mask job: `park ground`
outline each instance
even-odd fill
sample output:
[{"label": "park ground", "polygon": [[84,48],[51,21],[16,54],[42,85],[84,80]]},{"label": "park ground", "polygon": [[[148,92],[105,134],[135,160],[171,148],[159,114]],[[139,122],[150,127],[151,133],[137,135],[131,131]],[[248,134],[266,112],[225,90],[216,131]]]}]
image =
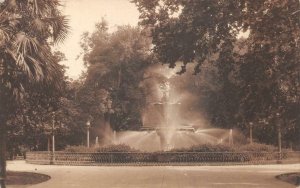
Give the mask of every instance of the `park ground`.
[{"label": "park ground", "polygon": [[297,186],[276,179],[276,175],[300,171],[300,164],[276,165],[223,166],[120,166],[116,167],[92,166],[60,166],[38,165],[27,164],[23,161],[9,161],[7,170],[21,172],[31,172],[45,174],[51,176],[51,179],[43,183],[34,185],[16,186],[8,186],[8,188],[71,188],[75,187],[98,188],[174,188],[192,188],[196,187],[211,188],[260,188],[292,188]]}]

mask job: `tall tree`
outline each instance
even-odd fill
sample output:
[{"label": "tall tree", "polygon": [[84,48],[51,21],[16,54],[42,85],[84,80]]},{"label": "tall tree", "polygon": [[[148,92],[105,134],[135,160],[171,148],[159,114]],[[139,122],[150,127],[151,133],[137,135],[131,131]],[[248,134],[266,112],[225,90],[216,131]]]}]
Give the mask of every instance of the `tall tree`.
[{"label": "tall tree", "polygon": [[60,4],[58,0],[44,0],[40,1],[34,0],[4,0],[0,5],[0,94],[0,135],[0,181],[1,187],[5,187],[6,161],[5,163],[6,143],[6,138],[7,120],[11,114],[15,112],[18,101],[22,100],[23,94],[30,87],[32,83],[39,82],[43,82],[43,84],[57,84],[60,70],[57,66],[51,52],[49,42],[57,43],[63,40],[67,35],[68,26],[66,18],[61,13],[58,8]]},{"label": "tall tree", "polygon": [[299,60],[300,46],[299,48],[300,32],[300,18],[299,16],[300,2],[295,0],[289,1],[246,1],[245,6],[248,10],[243,13],[243,23],[249,30],[249,36],[245,42],[245,44],[248,48],[247,52],[241,56],[239,77],[242,81],[240,88],[244,101],[240,104],[249,121],[257,121],[272,122],[264,125],[267,129],[271,129],[275,130],[273,135],[276,139],[276,132],[286,132],[281,129],[292,130],[299,130],[299,123],[297,129],[290,128],[296,126],[296,122],[300,115],[295,115],[291,107],[296,105],[300,106],[300,101],[299,94],[300,90],[299,70],[300,72]]},{"label": "tall tree", "polygon": [[112,33],[108,32],[107,24],[104,20],[96,26],[96,30],[91,34],[85,34],[82,47],[85,50],[84,59],[88,67],[87,75],[83,90],[79,94],[83,106],[86,112],[93,116],[94,120],[103,119],[107,125],[112,124],[112,129],[125,129],[137,127],[141,124],[140,111],[144,103],[142,90],[139,86],[140,82],[143,78],[144,71],[150,63],[150,48],[151,40],[147,37],[143,35],[142,31],[138,28],[127,26],[119,26],[116,31]]}]

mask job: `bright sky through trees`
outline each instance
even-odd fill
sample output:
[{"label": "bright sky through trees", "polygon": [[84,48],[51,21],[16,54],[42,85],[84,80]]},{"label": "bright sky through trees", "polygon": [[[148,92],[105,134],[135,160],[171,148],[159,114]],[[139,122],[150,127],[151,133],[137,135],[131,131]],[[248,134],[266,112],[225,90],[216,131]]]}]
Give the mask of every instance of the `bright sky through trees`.
[{"label": "bright sky through trees", "polygon": [[70,20],[71,32],[68,37],[64,44],[60,45],[59,48],[66,56],[67,60],[62,63],[69,67],[67,71],[68,76],[74,79],[78,78],[81,73],[84,69],[83,63],[81,58],[76,59],[79,54],[80,54],[81,50],[79,43],[80,42],[81,34],[86,31],[92,32],[94,29],[95,23],[100,21],[103,16],[108,22],[110,31],[114,31],[118,25],[123,25],[128,24],[133,25],[137,25],[138,19],[139,14],[134,4],[130,3],[129,0],[61,0],[65,6],[63,12],[67,15]]}]

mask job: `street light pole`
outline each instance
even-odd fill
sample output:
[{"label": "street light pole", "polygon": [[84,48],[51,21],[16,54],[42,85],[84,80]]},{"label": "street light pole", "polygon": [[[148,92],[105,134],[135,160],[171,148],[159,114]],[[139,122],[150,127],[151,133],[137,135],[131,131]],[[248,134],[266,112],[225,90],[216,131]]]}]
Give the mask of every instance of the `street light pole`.
[{"label": "street light pole", "polygon": [[52,129],[52,151],[54,154],[55,150],[55,138],[54,129],[54,125],[55,123],[53,118]]},{"label": "street light pole", "polygon": [[281,126],[279,118],[280,114],[278,113],[276,113],[276,115],[278,118],[278,122],[277,126],[278,132],[278,144],[279,156],[279,160],[283,159],[282,158],[282,145],[281,138],[282,140],[281,130]]},{"label": "street light pole", "polygon": [[250,124],[250,144],[254,143],[253,142],[253,123],[252,122],[248,123]]},{"label": "street light pole", "polygon": [[51,159],[50,164],[54,164],[55,160],[55,136],[54,132],[55,120],[55,113],[53,112],[52,127],[52,155]]},{"label": "street light pole", "polygon": [[86,124],[87,126],[87,146],[89,149],[90,145],[90,138],[88,137],[90,137],[89,133],[90,125],[90,121],[88,120]]},{"label": "street light pole", "polygon": [[50,150],[51,146],[51,135],[48,135],[47,138],[48,143],[47,144],[47,151],[50,152],[51,148]]},{"label": "street light pole", "polygon": [[282,126],[278,125],[278,144],[280,156],[281,156],[282,151],[282,147],[281,136],[282,138],[281,133],[281,127]]}]

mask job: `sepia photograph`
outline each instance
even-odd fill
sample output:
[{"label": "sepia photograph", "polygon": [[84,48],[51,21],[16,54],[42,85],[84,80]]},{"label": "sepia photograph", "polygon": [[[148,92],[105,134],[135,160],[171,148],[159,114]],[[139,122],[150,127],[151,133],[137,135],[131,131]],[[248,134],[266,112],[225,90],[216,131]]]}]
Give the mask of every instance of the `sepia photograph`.
[{"label": "sepia photograph", "polygon": [[0,0],[0,188],[224,188],[300,188],[300,0]]}]

